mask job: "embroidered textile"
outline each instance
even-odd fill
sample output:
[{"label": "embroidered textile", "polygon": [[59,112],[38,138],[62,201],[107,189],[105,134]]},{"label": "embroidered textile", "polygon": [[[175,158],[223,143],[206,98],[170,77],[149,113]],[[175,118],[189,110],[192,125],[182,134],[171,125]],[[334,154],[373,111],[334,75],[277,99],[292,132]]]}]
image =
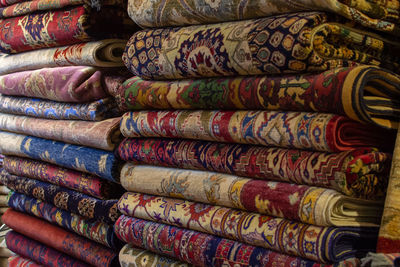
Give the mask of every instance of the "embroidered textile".
[{"label": "embroidered textile", "polygon": [[121,184],[127,191],[162,196],[178,198],[245,210],[288,219],[321,226],[354,226],[378,224],[382,209],[382,203],[378,202],[347,197],[333,190],[315,187],[277,182],[248,179],[236,176],[211,172],[186,170],[143,165],[136,166],[127,162],[121,170]]},{"label": "embroidered textile", "polygon": [[4,140],[4,142],[0,142],[0,149],[2,154],[25,157],[37,160],[41,160],[50,163],[55,164],[59,166],[89,173],[114,182],[119,181],[119,171],[121,163],[112,152],[81,146],[71,145],[60,142],[39,138],[17,134],[0,131],[0,140]]},{"label": "embroidered textile", "polygon": [[8,186],[12,190],[25,195],[44,201],[69,212],[77,214],[89,219],[94,219],[97,221],[112,224],[116,221],[120,213],[117,208],[117,200],[100,200],[66,188],[35,180],[9,174],[3,168],[0,172],[0,180]]},{"label": "embroidered textile", "polygon": [[362,124],[351,120],[346,117],[336,115],[321,113],[288,112],[270,111],[190,111],[180,110],[178,111],[147,111],[129,112],[124,114],[121,123],[121,133],[126,137],[157,137],[182,138],[222,142],[263,145],[289,148],[310,149],[319,151],[334,152],[349,150],[359,147],[372,146],[388,146],[388,140],[395,140],[392,132],[369,125]]},{"label": "embroidered textile", "polygon": [[67,120],[63,120],[45,119],[1,113],[0,114],[0,130],[1,130],[24,134],[57,141],[91,147],[109,151],[114,150],[116,144],[120,143],[121,139],[121,135],[119,127],[120,123],[120,118],[113,118],[97,122],[89,121]]},{"label": "embroidered textile", "polygon": [[51,223],[58,225],[63,228],[109,247],[116,249],[122,248],[121,244],[114,234],[112,225],[109,225],[98,221],[88,220],[80,216],[73,213],[67,212],[50,204],[25,195],[14,192],[10,197],[9,202],[9,206],[15,210],[27,214],[46,220]]},{"label": "embroidered textile", "polygon": [[14,72],[38,69],[48,67],[71,66],[86,66],[109,67],[118,67],[123,66],[122,58],[122,52],[125,47],[126,41],[117,39],[109,39],[106,40],[84,43],[68,46],[53,48],[47,48],[25,52],[17,54],[6,55],[6,54],[0,55],[0,73],[1,75]]},{"label": "embroidered textile", "polygon": [[338,68],[326,71],[320,74],[313,74],[282,76],[256,76],[198,79],[171,81],[148,81],[135,76],[127,80],[120,86],[119,91],[115,91],[115,96],[121,110],[182,109],[256,109],[319,112],[327,112],[347,116],[355,120],[373,123],[380,126],[390,128],[398,128],[400,103],[396,101],[400,96],[400,76],[378,67],[372,66],[360,66],[352,68]]},{"label": "embroidered textile", "polygon": [[299,184],[304,184],[334,189],[341,192],[345,195],[370,199],[383,198],[385,195],[390,167],[391,155],[371,148],[363,148],[337,153],[328,153],[312,151],[283,149],[274,147],[268,148],[259,146],[236,144],[227,144],[214,142],[168,139],[146,138],[142,139],[132,138],[125,138],[118,147],[118,153],[122,160],[142,164],[189,169],[207,170],[266,180],[273,180]]},{"label": "embroidered textile", "polygon": [[31,116],[32,117],[60,120],[75,120],[98,121],[113,117],[118,117],[121,113],[118,109],[116,103],[112,98],[108,98],[86,103],[65,103],[46,100],[36,98],[16,97],[0,95],[0,112],[11,114]]},{"label": "embroidered textile", "polygon": [[50,247],[75,258],[95,266],[112,266],[114,262],[118,262],[118,255],[112,250],[97,243],[63,229],[61,227],[55,226],[43,220],[9,209],[3,216],[4,222],[15,231],[46,246]]},{"label": "embroidered textile", "polygon": [[140,77],[153,80],[225,76],[271,74],[285,74],[319,72],[340,67],[346,67],[361,64],[375,65],[398,71],[400,59],[400,45],[365,31],[364,32],[337,23],[337,19],[333,19],[325,13],[317,12],[308,12],[304,13],[294,13],[259,19],[183,27],[179,28],[151,29],[143,30],[135,33],[128,42],[123,57],[124,63],[131,72]]},{"label": "embroidered textile", "polygon": [[400,253],[389,253],[391,254],[377,253],[369,252],[365,258],[361,259],[362,266],[365,267],[369,266],[370,267],[386,267],[399,266],[400,264]]},{"label": "embroidered textile", "polygon": [[[12,267],[41,267],[44,265],[40,265],[33,261],[33,260],[16,255],[9,258],[8,259],[8,263],[5,264],[5,266]],[[7,264],[9,265],[6,265]]]},{"label": "embroidered textile", "polygon": [[[13,251],[19,255],[26,258],[43,265],[44,266],[57,267],[62,266],[81,267],[85,267],[90,266],[72,257],[58,251],[52,248],[38,242],[14,231],[10,231],[6,236],[7,246]],[[18,266],[27,266],[31,267],[33,265],[15,265]],[[11,259],[11,261],[16,261],[15,259]]]},{"label": "embroidered textile", "polygon": [[103,199],[119,198],[122,194],[123,190],[120,186],[115,183],[106,180],[99,177],[76,171],[60,167],[56,165],[29,159],[17,157],[7,156],[4,160],[3,168],[9,173],[15,175],[43,181],[71,189],[96,198]]}]

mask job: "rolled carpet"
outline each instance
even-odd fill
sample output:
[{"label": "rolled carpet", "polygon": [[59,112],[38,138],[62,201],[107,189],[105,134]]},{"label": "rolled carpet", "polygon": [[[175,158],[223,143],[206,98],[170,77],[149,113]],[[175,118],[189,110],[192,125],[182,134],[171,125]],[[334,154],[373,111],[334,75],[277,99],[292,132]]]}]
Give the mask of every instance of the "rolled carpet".
[{"label": "rolled carpet", "polygon": [[[279,252],[275,252],[259,247],[255,247],[227,239],[220,238],[215,236],[194,231],[166,225],[121,215],[114,227],[116,233],[123,241],[154,252],[171,256],[183,261],[199,266],[220,266],[233,265],[233,262],[239,262],[245,266],[273,266],[273,263],[279,262],[281,266],[313,266],[313,261],[287,255]],[[337,262],[352,257],[356,254],[364,254],[374,249],[374,238],[366,232],[362,235],[354,236],[354,240],[359,240],[359,242],[350,244],[343,244],[331,260]]]},{"label": "rolled carpet", "polygon": [[[7,258],[13,256],[14,254],[15,253],[11,252],[7,246],[5,238],[8,232],[12,231],[11,230],[7,225],[3,224],[0,227],[0,259],[3,258]],[[1,264],[0,266],[2,266]]]},{"label": "rolled carpet", "polygon": [[23,134],[34,136],[46,139],[54,140],[72,144],[80,145],[110,151],[114,150],[116,144],[120,143],[122,135],[119,128],[120,122],[120,117],[99,121],[60,120],[36,118],[34,117],[13,115],[13,114],[0,113],[0,130]]},{"label": "rolled carpet", "polygon": [[[16,255],[9,258],[8,259],[8,263],[5,264],[5,266],[14,267],[41,267],[44,265],[39,264],[32,260],[18,255]],[[85,266],[84,264],[83,266]],[[62,260],[61,261],[62,263]],[[7,264],[9,265],[6,265]]]},{"label": "rolled carpet", "polygon": [[212,141],[233,143],[252,144],[290,148],[307,149],[330,152],[336,152],[354,149],[360,147],[389,147],[388,142],[394,140],[395,134],[391,131],[351,120],[346,117],[331,114],[319,113],[264,111],[211,111],[201,110],[195,111],[179,110],[177,111],[138,111],[125,113],[122,118],[121,125],[121,133],[126,137],[154,137],[181,138]]},{"label": "rolled carpet", "polygon": [[27,157],[33,159],[40,160],[60,166],[92,174],[111,181],[114,182],[118,182],[120,173],[119,174],[121,162],[112,152],[82,146],[72,145],[60,142],[34,137],[0,131],[0,140],[5,140],[0,143],[0,150],[2,154],[14,156]]},{"label": "rolled carpet", "polygon": [[2,185],[0,187],[0,194],[3,195],[8,195],[8,194],[10,191],[6,186]]},{"label": "rolled carpet", "polygon": [[120,39],[106,39],[98,41],[82,43],[74,45],[54,48],[47,48],[15,54],[5,55],[7,54],[0,55],[0,73],[1,75],[14,72],[39,69],[42,68],[65,66],[85,66],[108,67],[119,67],[124,65],[122,61],[122,55],[127,41]]},{"label": "rolled carpet", "polygon": [[388,128],[398,128],[400,104],[397,100],[400,96],[400,76],[389,71],[375,66],[359,66],[351,68],[338,68],[318,74],[312,74],[281,76],[255,76],[197,79],[164,81],[144,80],[136,76],[126,80],[118,90],[113,92],[121,110],[180,109],[256,109],[319,112],[332,113],[347,116],[354,120],[371,123]]},{"label": "rolled carpet", "polygon": [[123,246],[117,237],[115,236],[112,225],[109,225],[99,221],[94,218],[92,220],[88,220],[78,215],[60,209],[50,204],[28,196],[26,195],[14,192],[10,197],[9,202],[9,206],[15,210],[27,214],[32,215],[45,220],[77,234],[114,249],[119,249]]},{"label": "rolled carpet", "polygon": [[0,7],[6,7],[14,4],[19,2],[23,2],[25,0],[0,0]]},{"label": "rolled carpet", "polygon": [[399,266],[400,264],[400,253],[387,253],[389,254],[381,253],[377,253],[369,252],[365,258],[361,259],[361,266],[366,267],[366,266],[375,267],[386,267]]},{"label": "rolled carpet", "polygon": [[99,177],[76,171],[60,167],[56,165],[34,160],[24,158],[7,156],[4,160],[3,168],[9,173],[18,176],[39,180],[61,186],[62,187],[68,188],[99,199],[114,199],[119,198],[124,190],[117,184],[106,180]]},{"label": "rolled carpet", "polygon": [[118,147],[118,153],[122,160],[140,164],[146,164],[159,166],[213,171],[266,180],[274,180],[334,189],[349,196],[371,199],[383,199],[386,191],[391,161],[391,154],[380,152],[372,148],[363,148],[337,153],[328,153],[312,151],[283,149],[274,147],[268,148],[259,146],[188,140],[145,138],[125,138]]},{"label": "rolled carpet", "polygon": [[120,214],[117,208],[117,200],[100,200],[69,189],[39,181],[9,174],[4,169],[0,171],[0,180],[8,185],[8,187],[14,191],[43,201],[53,205],[56,207],[75,214],[79,215],[88,219],[94,219],[97,221],[112,224],[117,220]]},{"label": "rolled carpet", "polygon": [[121,170],[121,184],[127,191],[182,199],[240,209],[302,222],[322,226],[359,226],[378,225],[382,211],[381,202],[352,198],[343,195],[334,190],[293,184],[249,179],[236,176],[211,172],[186,170],[151,166],[136,166],[127,162]]},{"label": "rolled carpet", "polygon": [[267,75],[319,72],[340,67],[346,67],[362,64],[381,66],[397,72],[399,67],[399,57],[400,47],[398,43],[387,40],[373,33],[339,24],[336,17],[321,12],[288,13],[287,14],[253,20],[248,20],[173,28],[155,29],[148,29],[136,32],[128,42],[123,56],[123,60],[127,68],[134,74],[144,79],[154,80],[169,79],[197,78],[227,76],[269,74]]},{"label": "rolled carpet", "polygon": [[112,98],[108,98],[86,103],[76,103],[58,102],[49,100],[45,100],[36,98],[18,97],[0,95],[0,112],[5,113],[19,115],[24,115],[32,117],[60,120],[75,120],[98,121],[114,117],[118,117],[122,114],[118,109],[116,103]]}]

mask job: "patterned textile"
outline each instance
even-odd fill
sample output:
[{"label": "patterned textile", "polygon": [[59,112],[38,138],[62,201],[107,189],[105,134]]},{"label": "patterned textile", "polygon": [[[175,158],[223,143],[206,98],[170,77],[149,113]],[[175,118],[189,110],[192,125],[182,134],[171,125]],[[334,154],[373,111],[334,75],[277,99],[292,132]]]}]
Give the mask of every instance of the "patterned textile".
[{"label": "patterned textile", "polygon": [[31,117],[0,113],[0,130],[8,131],[18,133],[34,136],[47,139],[55,140],[67,143],[97,148],[103,150],[112,151],[121,140],[121,135],[119,127],[120,123],[120,118],[113,118],[106,120],[94,122],[92,121],[65,120],[44,119]]},{"label": "patterned textile", "polygon": [[[24,96],[46,99],[63,102],[87,102],[101,99],[107,97],[107,92],[115,90],[108,87],[118,87],[120,82],[124,80],[124,77],[112,77],[112,73],[108,73],[101,69],[93,67],[79,66],[46,68],[31,71],[26,71],[0,76],[0,93],[7,95]],[[118,82],[113,82],[114,78]]]},{"label": "patterned textile", "polygon": [[260,146],[233,144],[226,144],[214,142],[183,140],[145,138],[147,139],[125,138],[118,147],[118,153],[122,160],[142,164],[189,169],[207,170],[266,180],[274,180],[300,184],[304,184],[334,189],[347,195],[369,199],[384,197],[386,190],[391,158],[391,154],[380,152],[371,148],[365,148],[336,153],[327,153],[311,151],[282,149],[273,147],[267,148]]},{"label": "patterned textile", "polygon": [[[279,218],[265,216],[255,213],[251,213],[193,202],[170,198],[153,196],[136,193],[126,192],[119,201],[118,207],[121,212],[128,216],[172,225],[226,238],[292,255],[323,262],[336,261],[331,256],[348,252],[340,250],[344,247],[353,249],[361,236],[360,228],[344,228],[322,227],[299,223]],[[372,236],[377,237],[378,229],[375,229]]]},{"label": "patterned textile", "polygon": [[1,153],[8,155],[26,157],[51,163],[60,166],[96,175],[100,177],[114,182],[119,181],[119,171],[121,162],[116,157],[113,153],[97,149],[81,146],[71,145],[60,142],[17,134],[0,131],[0,140],[4,141],[0,143],[0,147]]},{"label": "patterned textile", "polygon": [[[273,263],[282,263],[278,266],[313,266],[314,262],[304,259],[291,256],[259,247],[255,247],[234,241],[194,231],[143,220],[121,215],[114,227],[117,236],[126,242],[134,245],[154,252],[171,256],[183,261],[188,262],[197,266],[233,266],[233,262],[239,262],[245,266],[273,266]],[[348,258],[354,257],[355,253],[363,254],[374,249],[374,238],[367,234],[362,236],[358,236],[360,248],[356,248],[343,243],[339,249],[329,256],[329,260],[336,262]],[[304,243],[304,249],[307,249],[311,244]],[[356,253],[353,249],[357,249]]]},{"label": "patterned textile", "polygon": [[347,116],[355,120],[373,123],[383,127],[392,128],[398,128],[400,103],[396,101],[400,96],[400,76],[378,67],[372,66],[360,66],[352,68],[339,68],[326,71],[320,74],[310,74],[298,76],[256,76],[217,78],[168,81],[147,81],[136,76],[125,81],[115,94],[116,99],[121,110],[176,109],[257,109],[320,112],[327,112]]},{"label": "patterned textile", "polygon": [[169,267],[188,267],[192,265],[178,261],[174,259],[163,256],[153,253],[149,251],[134,247],[132,244],[126,244],[119,253],[119,259],[121,267],[162,267],[160,266]]},{"label": "patterned textile", "polygon": [[359,147],[372,146],[382,147],[387,146],[389,141],[394,140],[394,136],[392,132],[369,125],[362,124],[341,116],[331,114],[319,113],[266,111],[190,111],[181,110],[177,111],[147,111],[129,112],[124,114],[121,123],[121,133],[126,137],[157,137],[182,138],[223,142],[249,144],[257,144],[267,146],[273,146],[289,148],[310,149],[319,151],[334,152],[349,150]]},{"label": "patterned textile", "polygon": [[9,55],[4,54],[0,56],[0,75],[20,71],[33,70],[48,67],[83,65],[87,66],[108,67],[116,67],[123,66],[122,58],[121,58],[124,47],[125,49],[126,40],[110,39],[94,42],[82,43],[70,46],[43,49],[30,51],[22,53]]},{"label": "patterned textile", "polygon": [[151,166],[136,166],[128,162],[121,170],[121,184],[128,191],[183,199],[240,209],[302,222],[322,226],[343,226],[378,225],[382,209],[382,203],[378,202],[347,197],[333,190],[309,186],[267,181],[249,179],[236,176],[211,172],[186,170]]},{"label": "patterned textile", "polygon": [[[8,267],[41,267],[44,265],[40,265],[33,261],[34,260],[28,259],[17,255],[9,258],[8,259]],[[7,266],[6,264],[5,266]]]},{"label": "patterned textile", "polygon": [[362,64],[376,65],[398,71],[400,59],[400,44],[382,39],[376,35],[336,23],[338,19],[330,18],[326,13],[314,12],[307,13],[294,13],[260,19],[184,27],[179,28],[151,29],[139,31],[132,36],[128,43],[123,56],[124,63],[131,72],[145,79],[176,79],[202,77],[293,73],[321,72],[325,70]]},{"label": "patterned textile", "polygon": [[4,7],[12,5],[19,2],[23,2],[25,0],[0,0],[0,7]]},{"label": "patterned textile", "polygon": [[49,222],[58,225],[63,228],[109,247],[116,249],[122,248],[121,244],[114,234],[112,226],[98,221],[88,220],[75,214],[59,209],[52,205],[19,193],[14,192],[10,197],[9,202],[9,206],[15,210],[24,213],[35,216],[48,221]]},{"label": "patterned textile", "polygon": [[325,1],[298,0],[294,1],[258,0],[209,1],[191,0],[184,1],[172,0],[163,1],[159,0],[151,1],[144,1],[128,0],[128,12],[130,17],[139,25],[143,27],[153,27],[176,26],[192,24],[205,24],[214,22],[231,21],[253,18],[266,17],[273,15],[308,10],[324,10],[339,14],[364,26],[392,34],[399,34],[399,28],[398,23],[400,18],[398,1],[364,1],[360,0],[350,1],[329,0]]},{"label": "patterned textile", "polygon": [[3,195],[9,195],[7,194],[11,191],[5,186],[4,185],[0,186],[0,194]]},{"label": "patterned textile", "polygon": [[365,258],[361,259],[362,265],[360,266],[365,267],[385,267],[400,266],[400,253],[392,253],[388,254],[380,253],[375,253],[369,252]]},{"label": "patterned textile", "polygon": [[94,219],[97,221],[112,224],[116,221],[120,213],[117,208],[117,200],[100,200],[66,188],[35,180],[8,174],[3,168],[0,172],[0,180],[8,185],[8,187],[14,191],[44,201],[69,212],[77,214],[89,219]]},{"label": "patterned textile", "polygon": [[7,225],[3,224],[0,227],[0,258],[7,258],[14,255],[14,253],[10,251],[7,247],[6,241],[5,238],[8,232],[12,231],[11,230]]},{"label": "patterned textile", "polygon": [[35,98],[17,97],[6,96],[0,95],[0,112],[19,115],[24,115],[34,117],[61,120],[75,120],[98,121],[113,117],[118,117],[121,113],[119,111],[115,102],[112,98],[108,98],[86,103],[65,103]]},{"label": "patterned textile", "polygon": [[15,231],[27,237],[59,251],[77,259],[96,266],[111,266],[115,260],[116,263],[118,255],[110,249],[97,243],[63,229],[61,227],[55,226],[43,220],[9,209],[3,216],[4,222]]},{"label": "patterned textile", "polygon": [[16,157],[7,156],[4,160],[4,164],[3,168],[9,173],[17,176],[21,176],[38,180],[54,184],[71,189],[96,198],[103,199],[119,198],[122,194],[123,190],[120,185],[92,175],[60,167],[59,166],[39,161]]},{"label": "patterned textile", "polygon": [[1,19],[0,24],[1,31],[0,36],[0,52],[10,54],[50,47],[56,47],[74,44],[112,37],[124,37],[124,34],[128,32],[127,27],[123,24],[126,22],[124,9],[120,7],[113,7],[109,6],[98,11],[92,9],[84,5],[79,5],[57,10],[52,10],[29,14],[24,15],[17,17]]}]

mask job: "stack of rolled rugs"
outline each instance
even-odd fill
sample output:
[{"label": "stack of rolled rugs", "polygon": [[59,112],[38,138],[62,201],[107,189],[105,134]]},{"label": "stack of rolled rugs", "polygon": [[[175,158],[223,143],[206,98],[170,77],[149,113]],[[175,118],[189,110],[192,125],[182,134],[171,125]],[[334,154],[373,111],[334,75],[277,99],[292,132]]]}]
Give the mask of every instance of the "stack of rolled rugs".
[{"label": "stack of rolled rugs", "polygon": [[126,111],[121,120],[121,131],[125,138],[118,148],[119,157],[128,162],[121,169],[120,183],[127,191],[117,203],[121,214],[114,227],[116,235],[127,243],[120,252],[119,259],[122,266],[188,266],[328,266],[332,265],[357,266],[367,253],[375,251],[389,173],[396,128],[399,122],[400,77],[390,70],[399,70],[399,44],[392,41],[398,34],[399,7],[391,2],[373,1],[252,1],[182,1],[172,0],[137,1],[129,0],[128,13],[133,20],[144,29],[135,33],[128,42],[123,57],[125,65],[135,76],[125,81],[114,95],[121,109]]},{"label": "stack of rolled rugs", "polygon": [[4,53],[0,57],[0,151],[5,155],[3,167],[0,171],[0,181],[13,191],[8,200],[9,209],[2,216],[3,222],[13,230],[6,235],[6,245],[17,255],[9,259],[9,266],[118,266],[118,253],[123,243],[114,235],[113,226],[120,215],[117,206],[117,201],[124,191],[119,184],[121,162],[113,151],[121,140],[119,125],[121,114],[108,90],[115,90],[124,80],[122,54],[127,39],[135,30],[134,23],[128,19],[123,1],[115,0],[95,1],[77,0],[55,1],[39,0],[23,1],[1,1],[0,16],[0,51]]}]

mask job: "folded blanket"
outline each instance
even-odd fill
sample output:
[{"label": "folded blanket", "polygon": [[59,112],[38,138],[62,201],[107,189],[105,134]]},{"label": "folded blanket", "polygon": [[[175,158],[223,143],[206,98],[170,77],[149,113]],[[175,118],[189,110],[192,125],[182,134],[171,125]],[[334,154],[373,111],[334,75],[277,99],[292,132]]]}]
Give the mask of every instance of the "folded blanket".
[{"label": "folded blanket", "polygon": [[[126,242],[134,245],[154,252],[171,256],[198,266],[231,266],[235,262],[239,262],[244,266],[273,266],[273,263],[279,262],[281,266],[313,266],[309,260],[291,256],[259,247],[255,247],[227,239],[220,238],[215,236],[180,228],[121,215],[114,227],[117,236]],[[354,242],[343,242],[335,255],[331,255],[334,262],[353,257],[356,253],[359,255],[373,250],[377,231],[368,232],[360,230],[363,234],[349,234]],[[310,245],[305,244],[304,250]],[[331,237],[328,239],[332,240],[335,238]]]},{"label": "folded blanket", "polygon": [[129,40],[123,56],[124,63],[131,72],[140,77],[153,80],[224,76],[321,72],[330,69],[356,65],[360,63],[381,66],[398,72],[400,57],[400,44],[382,38],[372,33],[351,28],[337,23],[337,19],[320,12],[308,12],[304,13],[294,13],[259,19],[175,28],[155,29],[142,30],[134,34]]},{"label": "folded blanket", "polygon": [[283,149],[274,147],[270,148],[259,146],[235,144],[227,144],[214,142],[183,140],[147,138],[143,139],[131,138],[125,138],[118,147],[118,153],[122,160],[142,164],[189,169],[207,170],[266,180],[274,180],[300,184],[304,184],[334,189],[349,196],[371,199],[384,199],[386,191],[391,161],[391,155],[371,148],[363,148],[337,153],[328,153],[312,151]]},{"label": "folded blanket", "polygon": [[120,83],[124,81],[126,77],[119,77],[113,72],[93,67],[83,66],[73,66],[69,67],[65,67],[45,68],[32,71],[26,71],[0,76],[0,93],[5,95],[24,96],[46,99],[63,102],[88,102],[106,98],[109,91],[114,91],[113,87],[119,87]]},{"label": "folded blanket", "polygon": [[2,30],[0,36],[0,52],[10,54],[39,49],[63,46],[107,38],[118,38],[127,36],[128,33],[134,33],[133,23],[125,24],[130,21],[126,19],[124,8],[115,6],[108,6],[103,8],[98,11],[93,9],[86,5],[64,7],[66,8],[57,10],[49,10],[10,18],[0,19],[0,27]]},{"label": "folded blanket", "polygon": [[288,148],[309,149],[320,151],[335,152],[349,150],[359,147],[373,146],[382,147],[392,146],[389,142],[395,139],[393,132],[370,125],[365,125],[342,116],[322,113],[289,112],[269,111],[190,111],[180,110],[178,111],[142,111],[125,113],[121,122],[121,133],[126,137],[157,137],[182,138],[233,143],[255,144]]},{"label": "folded blanket", "polygon": [[0,150],[2,154],[15,156],[26,157],[51,163],[60,166],[96,175],[100,177],[114,182],[119,181],[120,169],[121,162],[112,152],[81,146],[71,145],[60,142],[28,136],[0,131],[0,140],[4,140],[0,144]]},{"label": "folded blanket", "polygon": [[76,65],[80,66],[117,67],[123,66],[122,58],[121,58],[126,42],[125,40],[113,39],[92,42],[82,43],[74,45],[54,48],[39,49],[17,54],[7,55],[6,54],[0,55],[0,75],[20,71],[33,70],[47,67],[72,66]]},{"label": "folded blanket", "polygon": [[113,226],[96,220],[96,218],[89,220],[73,213],[68,212],[58,208],[50,204],[22,194],[14,192],[10,197],[9,202],[9,206],[15,210],[27,214],[32,215],[52,223],[77,234],[114,249],[120,249],[122,246],[121,242],[116,237],[113,230]]},{"label": "folded blanket", "polygon": [[171,81],[148,81],[136,76],[125,81],[116,92],[112,90],[121,110],[180,109],[256,109],[319,112],[327,112],[347,116],[354,120],[371,123],[388,128],[398,128],[400,109],[400,80],[400,76],[381,68],[374,66],[359,66],[351,68],[338,68],[326,71],[320,74],[311,74],[284,76],[254,76],[198,79]]},{"label": "folded blanket", "polygon": [[91,121],[65,120],[44,119],[31,117],[0,113],[0,130],[29,135],[52,140],[55,140],[67,143],[85,146],[110,151],[114,150],[115,146],[121,141],[120,124],[120,117],[95,122]]},{"label": "folded blanket", "polygon": [[[14,255],[14,253],[7,248],[7,246],[5,238],[7,234],[7,233],[11,231],[11,229],[4,224],[3,223],[0,227],[0,259],[2,258],[6,258],[10,257]],[[2,265],[0,265],[0,266],[4,266]],[[7,207],[6,209],[8,209]]]},{"label": "folded blanket", "polygon": [[117,117],[121,115],[121,112],[119,111],[115,102],[112,98],[108,98],[86,103],[65,103],[35,98],[15,97],[0,95],[0,112],[19,115],[24,115],[34,117],[61,120],[75,120],[98,121],[113,117]]},{"label": "folded blanket", "polygon": [[[4,266],[9,266],[28,267],[41,267],[44,265],[39,264],[32,260],[31,259],[22,257],[22,256],[17,255],[9,258],[8,259],[8,263],[5,263]],[[57,256],[53,256],[53,252],[49,252],[49,256],[48,257],[50,258],[52,263],[54,263],[58,262]],[[76,265],[72,265],[72,263],[65,263],[67,264],[71,264],[71,266],[78,266]],[[63,263],[64,259],[63,259],[58,260]],[[88,266],[83,264],[79,266]],[[69,256],[65,256],[66,258]],[[54,252],[56,252],[55,249]]]},{"label": "folded blanket", "polygon": [[[80,236],[63,229],[61,227],[55,226],[43,220],[9,209],[3,216],[4,222],[15,231],[46,246],[59,251],[77,259],[96,266],[110,266],[118,260],[118,255],[110,249]],[[12,242],[13,239],[6,237],[8,243],[8,238]]]},{"label": "folded blanket", "polygon": [[0,207],[7,207],[8,205],[7,203],[8,201],[7,197],[9,196],[6,195],[0,195]]},{"label": "folded blanket", "polygon": [[377,253],[369,252],[365,258],[361,259],[361,266],[364,267],[386,267],[399,266],[400,264],[400,253],[389,253],[391,254]]},{"label": "folded blanket", "polygon": [[334,0],[324,1],[298,0],[289,2],[284,0],[279,1],[269,0],[235,0],[227,2],[219,1],[211,1],[189,0],[185,1],[171,0],[163,1],[159,0],[151,1],[142,1],[128,0],[128,12],[130,17],[139,25],[143,27],[155,27],[176,26],[192,24],[205,24],[214,22],[231,21],[253,18],[266,17],[279,14],[310,10],[323,10],[338,14],[356,22],[364,26],[372,28],[376,30],[398,35],[400,30],[398,25],[400,18],[398,1],[365,1],[361,0],[347,1]]},{"label": "folded blanket", "polygon": [[151,166],[136,166],[127,162],[121,170],[121,184],[128,191],[161,196],[172,197],[240,209],[302,222],[322,226],[370,226],[379,224],[382,207],[382,203],[378,202],[347,197],[333,190],[309,186],[267,181],[249,179],[236,176],[211,172],[186,170]]},{"label": "folded blanket", "polygon": [[8,186],[12,190],[43,201],[53,205],[58,208],[80,215],[86,218],[109,224],[113,224],[117,219],[120,213],[117,208],[117,200],[100,200],[78,192],[55,185],[35,180],[9,174],[4,169],[0,171],[0,180]]},{"label": "folded blanket", "polygon": [[3,195],[8,195],[8,194],[10,191],[6,186],[2,185],[0,187],[0,194]]},{"label": "folded blanket", "polygon": [[99,199],[118,199],[122,194],[123,190],[120,185],[92,175],[60,167],[56,165],[29,159],[17,157],[7,156],[4,160],[3,168],[9,173],[17,176],[21,176],[34,179],[68,188]]}]

